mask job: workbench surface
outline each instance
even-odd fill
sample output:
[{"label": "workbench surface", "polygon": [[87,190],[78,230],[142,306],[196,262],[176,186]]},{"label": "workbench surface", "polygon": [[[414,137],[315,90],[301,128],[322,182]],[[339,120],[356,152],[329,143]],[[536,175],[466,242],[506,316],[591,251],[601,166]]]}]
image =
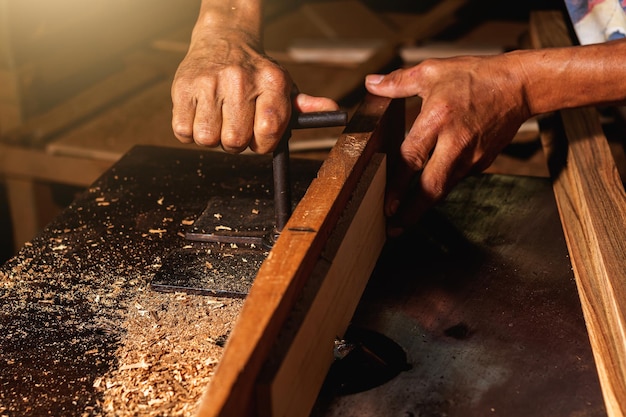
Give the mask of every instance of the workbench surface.
[{"label": "workbench surface", "polygon": [[[245,166],[238,177],[242,186],[256,156],[229,156],[222,153],[137,146],[87,190],[36,238],[0,269],[0,415],[190,415],[210,378],[243,301],[178,293],[159,293],[150,289],[150,282],[170,250],[187,245],[182,232],[203,210],[210,194],[233,175],[233,165]],[[418,228],[400,239],[388,242],[352,323],[388,336],[404,349],[409,367],[389,382],[367,391],[343,396],[320,397],[313,414],[317,416],[351,415],[546,416],[564,415],[593,416],[606,414],[550,183],[543,178],[484,175],[463,180],[444,203],[426,215]],[[298,179],[314,173],[311,164],[292,162]]]}]

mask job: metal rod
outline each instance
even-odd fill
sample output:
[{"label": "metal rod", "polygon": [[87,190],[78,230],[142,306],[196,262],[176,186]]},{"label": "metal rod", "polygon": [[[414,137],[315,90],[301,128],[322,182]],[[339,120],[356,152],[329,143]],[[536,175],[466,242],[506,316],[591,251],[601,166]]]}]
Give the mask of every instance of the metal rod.
[{"label": "metal rod", "polygon": [[275,216],[276,220],[275,235],[280,234],[284,228],[291,215],[291,190],[289,166],[289,141],[292,129],[301,129],[310,128],[343,126],[347,124],[347,112],[341,111],[328,111],[324,112],[299,113],[292,120],[289,127],[284,134],[273,154],[273,171]]},{"label": "metal rod", "polygon": [[316,128],[323,127],[329,127],[346,126],[348,117],[347,112],[343,111],[324,111],[320,112],[298,113],[290,125],[292,129]]},{"label": "metal rod", "polygon": [[273,172],[275,212],[276,224],[276,233],[281,233],[291,214],[291,190],[289,170],[289,140],[291,133],[289,128],[283,136],[273,154]]}]

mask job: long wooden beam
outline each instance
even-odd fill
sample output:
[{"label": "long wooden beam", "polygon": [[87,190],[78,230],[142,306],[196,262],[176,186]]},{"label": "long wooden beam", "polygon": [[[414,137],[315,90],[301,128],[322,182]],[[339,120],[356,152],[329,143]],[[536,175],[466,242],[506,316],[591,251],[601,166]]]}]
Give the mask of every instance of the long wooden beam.
[{"label": "long wooden beam", "polygon": [[[547,154],[556,199],[568,247],[580,298],[608,414],[612,416],[626,416],[626,270],[624,261],[626,253],[626,194],[601,125],[597,111],[592,108],[561,110],[562,125],[567,140],[559,141],[559,129],[542,131],[542,140]],[[554,47],[571,45],[571,40],[562,16],[559,12],[536,12],[531,15],[531,34],[534,46],[538,48]]]},{"label": "long wooden beam", "polygon": [[64,156],[52,155],[40,149],[34,149],[17,146],[7,145],[0,143],[0,176],[15,177],[39,181],[88,187],[113,165],[113,161],[107,161]]},{"label": "long wooden beam", "polygon": [[[326,159],[304,197],[297,206],[279,238],[259,271],[228,341],[216,372],[199,408],[199,415],[204,417],[260,415],[259,404],[271,403],[270,399],[257,399],[259,375],[272,353],[275,341],[283,329],[313,272],[321,263],[327,263],[323,255],[357,186],[375,154],[383,149],[383,133],[404,131],[404,112],[400,102],[370,95],[364,100]],[[352,247],[356,259],[362,247],[367,246],[371,252],[368,256],[376,258],[385,236],[380,234],[383,195],[379,193],[367,203],[372,206],[377,219],[368,219],[378,227],[363,239],[374,243]],[[351,293],[348,286],[334,294],[336,303],[360,297]],[[332,353],[332,344],[328,350],[314,351],[313,355],[327,356]],[[293,386],[284,396],[300,395],[298,386]],[[308,386],[303,389],[313,390],[321,388]],[[367,270],[360,270],[361,275],[367,274]],[[326,326],[326,322],[316,326]]]}]

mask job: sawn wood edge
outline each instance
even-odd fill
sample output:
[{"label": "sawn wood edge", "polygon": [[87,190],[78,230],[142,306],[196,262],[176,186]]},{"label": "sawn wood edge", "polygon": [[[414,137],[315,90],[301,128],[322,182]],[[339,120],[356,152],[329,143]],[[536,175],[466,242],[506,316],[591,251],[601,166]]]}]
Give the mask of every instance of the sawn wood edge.
[{"label": "sawn wood edge", "polygon": [[[394,103],[391,99],[368,95],[359,107],[322,166],[307,192],[296,208],[276,243],[260,268],[225,348],[224,353],[198,409],[198,415],[204,417],[246,416],[256,414],[255,395],[255,385],[261,369],[269,355],[273,344],[315,265],[360,178],[373,155],[381,150],[385,128],[394,115]],[[396,132],[397,128],[389,129]]]},{"label": "sawn wood edge", "polygon": [[[562,110],[560,114],[567,140],[558,141],[563,135],[555,130],[542,130],[542,141],[548,158],[555,196],[570,255],[582,308],[593,351],[607,412],[610,417],[626,415],[626,270],[623,265],[626,252],[626,194],[596,110],[592,108]],[[572,44],[563,16],[557,12],[536,12],[531,15],[531,34],[534,46],[540,48],[568,46]]]}]

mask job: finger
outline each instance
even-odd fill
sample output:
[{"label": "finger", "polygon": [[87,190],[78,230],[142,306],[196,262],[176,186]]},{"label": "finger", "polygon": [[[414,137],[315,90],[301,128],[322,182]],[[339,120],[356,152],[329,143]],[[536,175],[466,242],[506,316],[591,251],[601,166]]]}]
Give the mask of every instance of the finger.
[{"label": "finger", "polygon": [[462,167],[458,166],[459,159],[455,157],[454,152],[448,147],[445,139],[439,138],[437,146],[416,181],[409,197],[404,200],[396,215],[389,223],[389,235],[396,236],[406,229],[415,225],[427,210],[443,199],[464,174]]},{"label": "finger", "polygon": [[220,139],[222,123],[221,106],[216,101],[213,95],[209,97],[203,94],[198,99],[196,106],[195,115],[193,122],[193,139],[197,145],[212,147],[217,147],[220,143]]},{"label": "finger", "polygon": [[339,105],[333,100],[329,98],[312,96],[304,93],[298,93],[295,97],[293,102],[294,108],[297,112],[304,113],[308,112],[331,111],[335,111],[339,110]]},{"label": "finger", "polygon": [[407,192],[411,182],[416,173],[423,169],[437,141],[437,132],[429,129],[422,123],[422,119],[419,115],[402,143],[396,166],[392,168],[385,198],[385,212],[388,217],[393,216],[398,209]]},{"label": "finger", "polygon": [[248,95],[246,92],[253,84],[240,73],[234,72],[225,75],[221,83],[218,91],[218,95],[223,98],[221,109],[222,120],[221,131],[221,143],[222,147],[226,152],[233,153],[238,153],[243,151],[248,145],[252,139],[256,105],[255,101],[255,97]]},{"label": "finger", "polygon": [[392,98],[409,97],[418,95],[420,91],[419,80],[419,68],[416,66],[408,69],[400,69],[392,72],[386,75],[378,74],[371,74],[366,76],[365,81],[365,86],[368,91],[374,94]]},{"label": "finger", "polygon": [[289,101],[289,97],[283,94],[277,94],[273,92],[268,92],[260,95],[256,101],[256,111],[254,117],[254,137],[249,146],[254,152],[262,154],[273,151],[280,140],[289,122],[291,111],[291,106]]},{"label": "finger", "polygon": [[193,126],[196,108],[195,101],[189,94],[185,94],[183,90],[177,87],[178,83],[174,82],[172,85],[171,93],[172,103],[172,129],[175,136],[181,143],[193,143]]},{"label": "finger", "polygon": [[257,73],[257,85],[261,86],[260,94],[256,99],[256,111],[254,117],[254,136],[250,146],[253,151],[264,154],[274,150],[285,132],[291,116],[291,96],[295,86],[288,73],[281,66],[272,64],[266,66]]}]

